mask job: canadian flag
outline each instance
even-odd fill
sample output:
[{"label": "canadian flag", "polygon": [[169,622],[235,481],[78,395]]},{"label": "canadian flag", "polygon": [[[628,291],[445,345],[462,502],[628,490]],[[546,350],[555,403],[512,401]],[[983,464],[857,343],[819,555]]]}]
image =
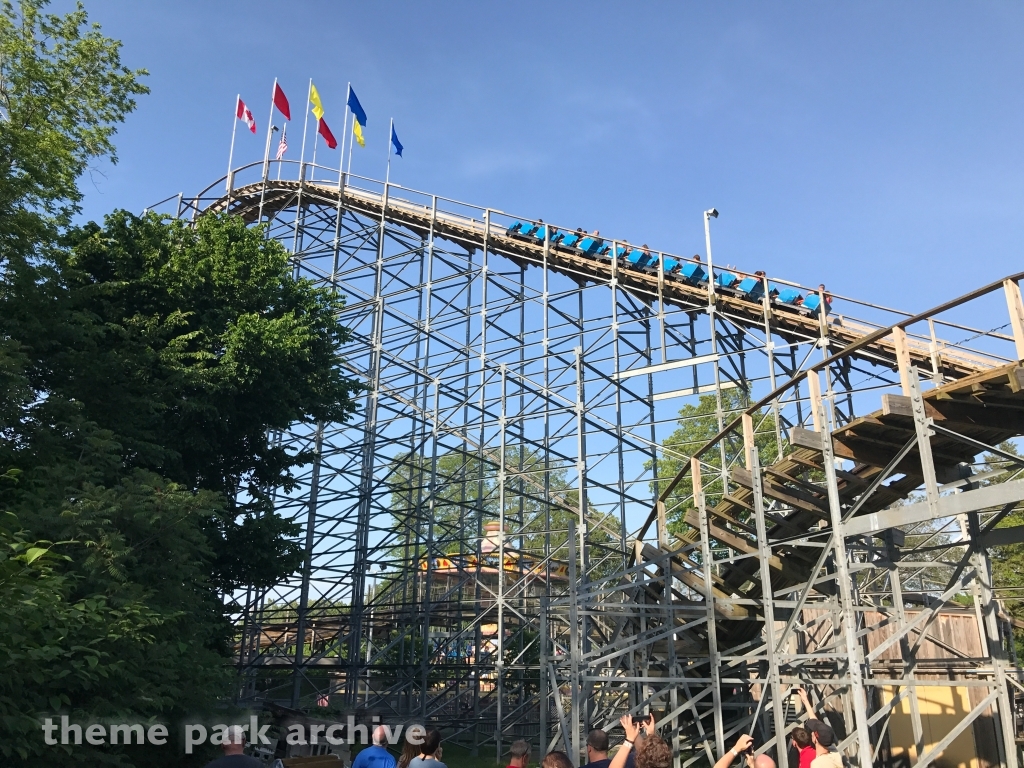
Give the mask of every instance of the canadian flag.
[{"label": "canadian flag", "polygon": [[257,129],[253,115],[249,109],[239,97],[237,101],[236,115],[237,119],[243,120],[247,125],[250,131],[255,134]]}]

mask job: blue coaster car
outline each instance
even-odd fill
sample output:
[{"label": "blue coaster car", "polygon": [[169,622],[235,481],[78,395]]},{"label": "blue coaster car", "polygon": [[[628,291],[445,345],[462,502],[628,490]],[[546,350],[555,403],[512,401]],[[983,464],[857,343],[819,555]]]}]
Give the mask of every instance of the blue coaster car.
[{"label": "blue coaster car", "polygon": [[735,274],[728,272],[722,272],[717,275],[715,282],[718,287],[725,288],[732,288],[738,283],[739,279]]},{"label": "blue coaster car", "polygon": [[554,242],[557,235],[557,229],[548,227],[547,225],[541,225],[533,232],[533,236],[539,240],[544,241],[547,232],[550,228],[550,233],[551,242]]},{"label": "blue coaster car", "polygon": [[506,234],[510,236],[518,233],[523,226],[523,221],[516,221],[508,228]]},{"label": "blue coaster car", "polygon": [[603,241],[598,238],[587,236],[581,240],[578,246],[586,255],[594,255],[603,247]]},{"label": "blue coaster car", "polygon": [[794,306],[798,306],[802,299],[802,295],[798,290],[791,288],[784,288],[779,290],[775,300],[779,303]]},{"label": "blue coaster car", "polygon": [[560,245],[564,247],[574,247],[579,242],[580,238],[579,234],[573,233],[568,233],[562,237],[560,241]]},{"label": "blue coaster car", "polygon": [[528,237],[532,235],[538,228],[538,226],[534,224],[524,222],[521,226],[518,232],[520,236]]},{"label": "blue coaster car", "polygon": [[680,262],[675,259],[665,257],[663,260],[663,267],[666,274],[675,272],[680,266]]},{"label": "blue coaster car", "polygon": [[646,253],[641,249],[632,249],[628,254],[626,258],[627,262],[639,269],[643,269],[649,266],[653,263],[656,264],[658,260],[652,254]]},{"label": "blue coaster car", "polygon": [[759,278],[753,277],[747,277],[740,281],[737,290],[743,295],[752,300],[761,300],[764,295],[764,281]]},{"label": "blue coaster car", "polygon": [[[817,316],[822,302],[820,294],[816,293],[810,293],[804,300],[803,307],[809,310],[813,316]],[[827,300],[823,302],[825,315],[827,315],[831,307]]]},{"label": "blue coaster car", "polygon": [[[622,246],[618,245],[614,246],[615,252],[613,258],[620,259],[624,257],[626,253],[626,248]],[[612,257],[612,255],[609,251],[609,257]]]},{"label": "blue coaster car", "polygon": [[680,273],[685,280],[694,284],[700,283],[706,281],[707,275],[705,271],[701,265],[696,263],[689,262],[683,264]]}]

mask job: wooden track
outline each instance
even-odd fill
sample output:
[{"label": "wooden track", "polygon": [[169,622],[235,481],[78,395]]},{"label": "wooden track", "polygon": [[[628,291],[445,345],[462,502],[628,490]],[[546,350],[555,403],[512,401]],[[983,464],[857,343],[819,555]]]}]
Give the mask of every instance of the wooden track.
[{"label": "wooden track", "polygon": [[[489,251],[499,253],[521,266],[545,267],[581,283],[617,280],[617,284],[650,306],[661,295],[666,303],[684,309],[703,311],[709,306],[707,289],[687,282],[677,276],[613,265],[606,257],[587,257],[577,250],[551,246],[545,258],[544,244],[490,229],[480,220],[439,212],[434,217],[430,208],[390,198],[383,218],[426,237],[431,233],[468,249],[483,249],[485,242]],[[206,211],[217,212],[228,210],[254,223],[260,211],[261,193],[263,216],[272,216],[291,207],[335,209],[339,206],[375,220],[381,220],[382,197],[362,191],[316,183],[302,183],[295,181],[266,181],[242,187],[211,204]],[[767,307],[772,330],[790,343],[819,339],[822,331],[818,318],[794,307],[772,303]],[[765,304],[723,291],[716,293],[716,310],[737,324],[761,331],[765,328]],[[948,379],[958,379],[989,368],[993,361],[960,348],[940,347],[935,356],[939,374]],[[831,316],[826,326],[830,351],[837,352],[867,335],[876,328],[852,319]],[[886,336],[857,351],[857,357],[885,365],[896,367],[896,351],[893,341]],[[933,355],[927,344],[910,337],[907,345],[912,364],[932,371]]]},{"label": "wooden track", "polygon": [[[317,183],[268,181],[244,186],[208,206],[207,212],[229,211],[255,223],[260,211],[270,218],[291,207],[333,209],[340,207],[368,218],[400,225],[425,238],[431,233],[469,250],[486,248],[522,266],[545,268],[580,282],[608,283],[612,280],[648,305],[659,299],[685,310],[707,311],[708,290],[671,275],[617,266],[605,257],[589,258],[577,250],[545,245],[486,227],[485,222],[390,198],[383,214],[381,195]],[[1024,434],[1024,368],[1016,363],[993,368],[993,360],[961,349],[941,347],[934,355],[927,345],[911,337],[908,342],[909,363],[931,371],[934,361],[946,384],[924,394],[929,416],[965,435],[991,445]],[[789,511],[768,513],[774,523],[769,532],[770,539],[801,535],[813,527],[829,527],[829,509],[825,491],[808,478],[822,470],[821,434],[797,428],[791,435],[787,454],[762,471],[762,491],[767,504],[774,500]],[[855,420],[832,433],[834,455],[855,462],[852,472],[838,471],[841,502],[847,506],[882,472],[915,432],[907,397],[884,396],[881,410]],[[716,296],[716,310],[738,324],[763,332],[768,312],[772,331],[791,342],[821,339],[822,328],[817,317],[785,305],[766,305],[724,291]],[[753,498],[752,475],[741,468],[730,473],[731,491],[709,514],[711,537],[740,554],[759,551],[750,514]],[[870,514],[905,498],[921,484],[919,455],[914,447],[889,474],[900,478],[879,487],[858,514]],[[777,550],[769,563],[778,589],[805,582],[821,550],[796,543]],[[756,558],[723,568],[713,582],[717,598],[758,599],[761,589]],[[723,647],[749,641],[761,629],[754,608],[717,602],[719,643]],[[641,545],[644,561],[670,562],[673,575],[701,596],[706,592],[699,563],[685,555],[672,554],[650,544]],[[938,434],[930,443],[939,476],[953,478],[960,463],[974,460],[976,449]],[[836,353],[877,330],[873,326],[830,316],[827,328],[829,352]],[[896,369],[897,355],[893,339],[887,335],[853,352],[857,357]],[[636,600],[661,603],[659,581],[651,581],[637,593]],[[685,518],[692,527],[680,543],[685,546],[699,540],[696,511],[690,509]],[[680,650],[706,647],[701,629],[682,637]],[[694,601],[673,595],[681,616],[693,614]]]}]

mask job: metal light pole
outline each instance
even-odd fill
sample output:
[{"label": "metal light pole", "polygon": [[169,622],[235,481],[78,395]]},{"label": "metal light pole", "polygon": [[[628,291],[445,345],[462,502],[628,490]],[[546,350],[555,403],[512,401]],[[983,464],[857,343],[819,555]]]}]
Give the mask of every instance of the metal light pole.
[{"label": "metal light pole", "polygon": [[710,217],[718,218],[718,209],[712,208],[704,212],[704,223],[706,242],[706,248],[708,268],[708,279],[709,303],[713,303],[715,294],[713,265],[712,256],[710,232]]}]

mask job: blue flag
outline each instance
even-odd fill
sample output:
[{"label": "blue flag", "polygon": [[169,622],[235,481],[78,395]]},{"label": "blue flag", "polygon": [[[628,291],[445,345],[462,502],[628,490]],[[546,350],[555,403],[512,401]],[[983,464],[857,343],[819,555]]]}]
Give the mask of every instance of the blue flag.
[{"label": "blue flag", "polygon": [[401,157],[402,155],[403,145],[400,143],[393,125],[392,124],[391,131],[391,141],[395,149],[397,155]]},{"label": "blue flag", "polygon": [[353,89],[349,88],[349,92],[347,104],[358,122],[361,126],[365,127],[367,123],[367,117]]}]

